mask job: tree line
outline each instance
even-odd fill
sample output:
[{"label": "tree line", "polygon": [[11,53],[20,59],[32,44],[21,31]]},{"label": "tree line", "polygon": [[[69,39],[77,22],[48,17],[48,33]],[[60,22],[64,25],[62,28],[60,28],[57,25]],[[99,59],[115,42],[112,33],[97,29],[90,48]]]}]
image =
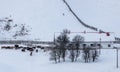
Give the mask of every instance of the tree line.
[{"label": "tree line", "polygon": [[[83,37],[80,35],[76,35],[72,40],[71,42],[70,40],[70,36],[69,38],[68,33],[70,31],[66,30],[63,30],[63,32],[61,32],[61,33],[54,41],[54,46],[51,50],[50,55],[50,59],[51,61],[55,61],[55,63],[60,63],[61,61],[64,62],[69,59],[72,63],[73,62],[77,61],[81,59],[82,60],[86,63],[91,62],[95,62],[97,59],[99,55],[98,50],[99,49],[93,48],[91,46],[87,45],[82,45],[81,47],[81,45],[84,41],[84,37]],[[94,46],[95,48],[95,45],[98,45],[96,44],[94,44]]]}]

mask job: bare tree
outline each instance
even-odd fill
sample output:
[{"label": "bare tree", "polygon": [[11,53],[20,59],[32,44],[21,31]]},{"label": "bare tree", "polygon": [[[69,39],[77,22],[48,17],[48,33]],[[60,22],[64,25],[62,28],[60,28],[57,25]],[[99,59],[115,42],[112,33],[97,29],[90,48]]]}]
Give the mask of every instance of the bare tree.
[{"label": "bare tree", "polygon": [[72,43],[70,43],[68,47],[70,54],[69,58],[71,59],[71,62],[74,62],[75,58],[75,51],[74,44]]},{"label": "bare tree", "polygon": [[[8,33],[8,36],[10,32],[11,34],[10,35],[12,36],[9,36],[15,38],[19,36],[24,36],[29,34],[30,30],[31,29],[24,24],[14,24],[14,22],[12,18],[11,20],[11,16],[9,17],[1,18],[0,21],[0,31],[2,32],[3,31],[7,31],[2,33],[4,34]],[[1,33],[1,35],[2,35],[2,34]],[[6,37],[6,39],[7,39],[7,38]]]},{"label": "bare tree", "polygon": [[57,62],[57,54],[56,50],[58,49],[54,48],[53,48],[50,53],[50,60],[54,60],[55,62],[56,64]]},{"label": "bare tree", "polygon": [[69,31],[65,29],[66,30],[62,30],[64,31],[58,36],[56,41],[59,47],[58,47],[62,58],[63,60],[64,61],[65,61],[66,51],[66,46],[69,42],[69,36],[68,38],[67,34]]},{"label": "bare tree", "polygon": [[95,62],[95,61],[98,57],[99,56],[97,47],[96,46],[92,47],[90,46],[86,46],[88,47],[84,47],[83,50],[83,58],[85,61],[86,62],[90,62],[91,61]]},{"label": "bare tree", "polygon": [[28,30],[28,28],[24,25],[26,24],[21,24],[21,27],[20,25],[18,32],[17,30],[13,37],[22,36],[28,35],[30,30]]},{"label": "bare tree", "polygon": [[9,31],[11,28],[10,24],[6,24],[4,27],[4,29],[5,31]]},{"label": "bare tree", "polygon": [[90,50],[91,50],[89,46],[88,47],[84,47],[83,50],[83,55],[82,53],[83,58],[86,63],[90,62]]},{"label": "bare tree", "polygon": [[77,57],[78,58],[80,53],[80,49],[78,48],[80,48],[80,44],[84,42],[84,37],[80,36],[81,35],[77,35],[73,38],[72,42],[73,40],[75,51],[76,51],[75,54],[75,61],[77,61]]},{"label": "bare tree", "polygon": [[7,31],[11,30],[12,26],[11,24],[14,24],[12,23],[13,21],[13,20],[7,17],[8,18],[4,18],[0,20],[0,22],[5,22],[2,24],[5,24],[3,29],[6,31]]}]

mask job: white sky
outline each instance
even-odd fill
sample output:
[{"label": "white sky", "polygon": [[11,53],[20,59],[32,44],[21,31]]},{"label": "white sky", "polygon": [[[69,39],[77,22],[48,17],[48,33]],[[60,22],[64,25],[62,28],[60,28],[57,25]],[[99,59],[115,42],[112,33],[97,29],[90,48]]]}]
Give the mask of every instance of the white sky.
[{"label": "white sky", "polygon": [[[63,30],[63,29],[67,28],[72,31],[76,31],[77,32],[86,30],[87,31],[91,31],[91,30],[84,28],[73,16],[69,11],[65,5],[62,1],[63,0],[0,0],[0,17],[6,17],[10,15],[12,15],[13,20],[14,18],[15,23],[25,23],[31,26],[32,28],[32,38],[39,38],[42,40],[52,40],[54,32],[58,32]],[[90,25],[93,25],[101,29],[106,31],[115,32],[116,36],[120,37],[120,33],[119,29],[120,23],[120,0],[66,0],[71,6],[80,18],[86,23]],[[63,12],[65,15],[64,17],[62,14]]]}]

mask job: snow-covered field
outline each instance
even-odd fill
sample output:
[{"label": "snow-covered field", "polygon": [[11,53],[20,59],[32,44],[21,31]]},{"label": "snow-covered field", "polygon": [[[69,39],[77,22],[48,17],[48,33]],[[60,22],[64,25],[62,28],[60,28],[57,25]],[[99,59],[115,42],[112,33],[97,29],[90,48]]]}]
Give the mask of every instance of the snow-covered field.
[{"label": "snow-covered field", "polygon": [[[80,61],[72,63],[70,61],[64,62],[62,62],[57,64],[53,63],[55,62],[49,61],[49,53],[47,52],[43,52],[42,50],[37,53],[33,53],[33,56],[28,55],[31,53],[27,52],[22,52],[19,50],[7,50],[1,49],[0,52],[0,72],[118,72],[120,71],[120,67],[117,70],[116,65],[116,51],[114,50],[102,50],[102,52],[97,62],[85,63]],[[119,61],[120,59],[120,54],[119,56]],[[120,63],[118,64],[120,65]]]}]

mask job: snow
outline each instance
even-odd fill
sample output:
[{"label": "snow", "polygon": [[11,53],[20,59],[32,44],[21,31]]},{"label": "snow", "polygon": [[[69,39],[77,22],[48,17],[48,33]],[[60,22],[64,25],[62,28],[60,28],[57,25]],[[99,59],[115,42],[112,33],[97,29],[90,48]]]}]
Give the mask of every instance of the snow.
[{"label": "snow", "polygon": [[[32,27],[31,35],[29,35],[29,38],[25,37],[20,39],[33,40],[38,39],[42,41],[53,41],[54,33],[56,32],[60,32],[64,29],[68,29],[72,32],[77,32],[86,31],[90,32],[91,30],[84,28],[75,18],[69,11],[65,4],[60,0],[0,0],[0,18],[5,17],[9,17],[7,16],[11,15],[13,20],[14,20],[14,25],[15,23],[20,24],[26,24]],[[102,52],[97,62],[93,63],[85,63],[81,61],[76,62],[72,63],[69,61],[56,64],[53,62],[49,61],[49,52],[45,53],[42,50],[38,53],[33,53],[33,56],[29,56],[30,52],[22,52],[19,50],[8,50],[0,49],[0,72],[68,72],[96,72],[118,72],[120,71],[120,67],[117,70],[116,65],[116,51],[114,50],[102,50]],[[114,38],[114,36],[120,37],[119,33],[120,14],[120,0],[67,0],[70,5],[75,12],[85,23],[99,28],[106,31],[115,32],[115,33],[116,34],[111,37]],[[85,37],[90,40],[96,39],[95,40],[99,41],[99,38],[102,38],[102,41],[107,40],[113,40],[112,38],[106,37],[102,35],[90,35],[90,37]],[[10,35],[8,31],[3,37],[10,37]],[[119,59],[120,61],[120,56],[119,55]],[[63,15],[64,12],[64,17]],[[84,36],[86,35],[81,35]],[[119,63],[120,66],[120,62]]]},{"label": "snow", "polygon": [[[114,50],[101,50],[101,54],[99,58],[96,62],[86,63],[84,63],[84,62],[80,60],[77,62],[73,62],[73,63],[68,60],[68,61],[55,64],[53,61],[49,61],[49,52],[44,52],[41,50],[40,49],[38,53],[35,53],[34,51],[33,56],[28,55],[31,53],[27,51],[28,52],[22,52],[19,50],[9,50],[1,49],[0,52],[0,72],[81,72],[79,71],[84,72],[119,72],[120,68],[120,67],[117,70],[116,65],[116,51]],[[120,56],[119,54],[119,58],[120,60]],[[120,63],[118,64],[120,65]]]}]

